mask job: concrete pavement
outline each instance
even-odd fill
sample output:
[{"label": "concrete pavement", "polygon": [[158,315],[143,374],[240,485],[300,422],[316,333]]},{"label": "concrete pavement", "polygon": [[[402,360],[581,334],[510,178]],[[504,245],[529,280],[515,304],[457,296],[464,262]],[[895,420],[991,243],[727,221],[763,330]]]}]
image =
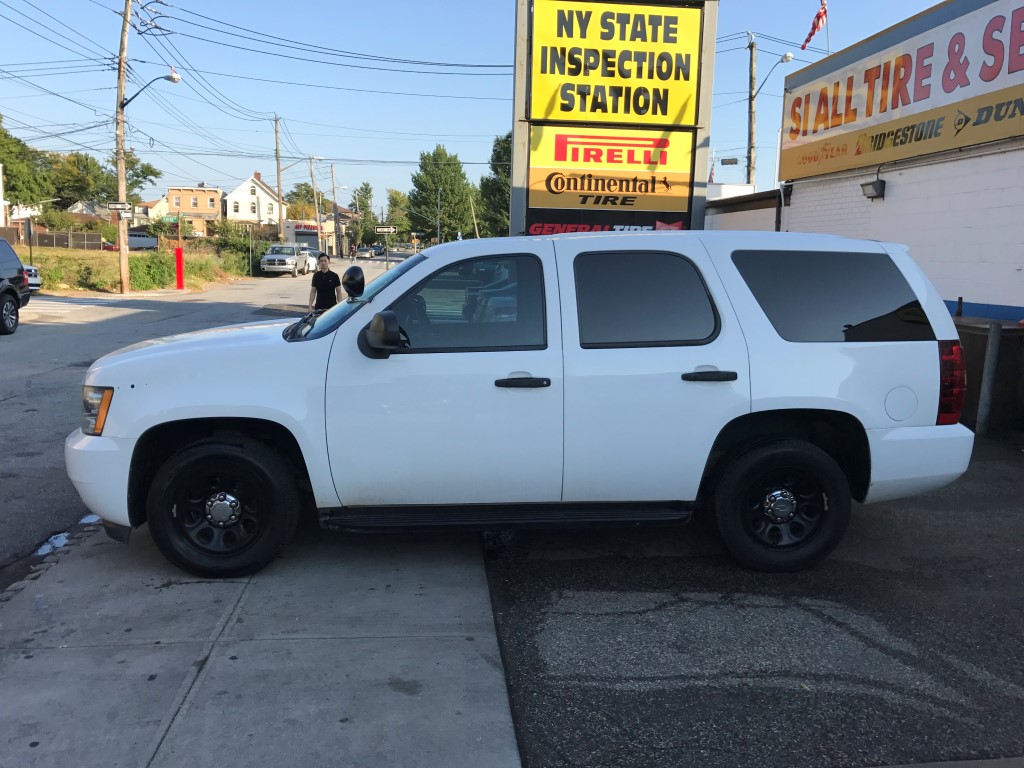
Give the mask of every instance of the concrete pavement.
[{"label": "concrete pavement", "polygon": [[165,561],[142,528],[127,546],[114,543],[94,526],[87,526],[28,580],[12,585],[0,597],[0,767],[61,766],[336,766],[520,766],[481,556],[479,537],[451,535],[344,536],[306,527],[276,562],[248,580],[206,581],[186,576]]}]

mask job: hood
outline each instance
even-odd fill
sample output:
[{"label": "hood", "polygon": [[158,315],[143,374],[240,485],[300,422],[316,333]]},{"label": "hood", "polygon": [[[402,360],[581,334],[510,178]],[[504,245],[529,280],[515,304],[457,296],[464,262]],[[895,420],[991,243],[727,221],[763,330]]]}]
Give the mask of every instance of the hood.
[{"label": "hood", "polygon": [[182,355],[208,357],[235,356],[244,351],[252,351],[257,347],[267,347],[287,344],[282,335],[284,328],[295,322],[298,318],[283,320],[272,320],[221,327],[158,338],[141,342],[122,348],[99,359],[89,369],[90,374],[97,370],[120,366],[125,363]]}]

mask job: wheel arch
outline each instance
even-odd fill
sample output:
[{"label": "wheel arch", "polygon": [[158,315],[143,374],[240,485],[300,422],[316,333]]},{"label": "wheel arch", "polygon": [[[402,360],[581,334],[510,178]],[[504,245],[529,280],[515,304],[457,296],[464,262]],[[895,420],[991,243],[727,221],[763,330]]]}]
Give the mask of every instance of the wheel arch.
[{"label": "wheel arch", "polygon": [[137,440],[130,465],[128,485],[128,510],[131,527],[137,527],[146,521],[146,501],[150,485],[159,467],[169,458],[188,446],[204,440],[213,440],[240,445],[249,440],[254,440],[282,454],[295,469],[298,489],[304,498],[311,501],[312,497],[309,472],[298,441],[289,429],[276,422],[262,419],[234,417],[180,420],[168,422],[150,428]]},{"label": "wheel arch", "polygon": [[710,452],[701,481],[698,499],[702,504],[706,503],[714,492],[716,482],[730,459],[761,445],[781,440],[803,440],[818,447],[830,455],[842,469],[850,488],[851,496],[860,503],[867,495],[871,477],[870,450],[865,429],[857,418],[846,412],[815,409],[786,409],[745,414],[728,423],[719,433]]}]

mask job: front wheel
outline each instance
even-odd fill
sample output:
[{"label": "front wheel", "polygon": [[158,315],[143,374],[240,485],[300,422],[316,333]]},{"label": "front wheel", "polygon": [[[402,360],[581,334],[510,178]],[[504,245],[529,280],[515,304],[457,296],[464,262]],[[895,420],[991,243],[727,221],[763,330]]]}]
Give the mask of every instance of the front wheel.
[{"label": "front wheel", "polygon": [[253,573],[269,563],[294,534],[300,511],[300,497],[293,480],[294,472],[284,459],[263,444],[247,441],[236,444],[210,441],[194,444],[169,458],[158,471],[150,487],[147,502],[147,517],[151,533],[158,548],[173,563],[184,570],[202,577],[234,577]]},{"label": "front wheel", "polygon": [[843,471],[829,454],[809,443],[794,440],[776,442],[756,448],[734,459],[726,468],[717,484],[715,495],[715,510],[719,530],[726,547],[740,564],[755,570],[777,572],[802,570],[820,562],[838,545],[848,525],[851,511],[850,489]]},{"label": "front wheel", "polygon": [[17,329],[19,322],[19,305],[18,301],[8,294],[4,294],[0,299],[0,335],[6,335],[13,334]]}]

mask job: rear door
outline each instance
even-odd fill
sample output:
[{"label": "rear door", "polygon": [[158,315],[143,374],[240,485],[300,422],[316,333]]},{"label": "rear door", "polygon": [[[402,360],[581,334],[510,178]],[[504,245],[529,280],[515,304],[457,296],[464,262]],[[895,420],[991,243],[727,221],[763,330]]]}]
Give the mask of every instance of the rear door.
[{"label": "rear door", "polygon": [[564,502],[694,500],[711,446],[724,424],[750,410],[750,396],[747,351],[744,339],[717,275],[698,239],[620,236],[600,240],[583,238],[558,241],[556,245],[563,313],[565,396]]}]

